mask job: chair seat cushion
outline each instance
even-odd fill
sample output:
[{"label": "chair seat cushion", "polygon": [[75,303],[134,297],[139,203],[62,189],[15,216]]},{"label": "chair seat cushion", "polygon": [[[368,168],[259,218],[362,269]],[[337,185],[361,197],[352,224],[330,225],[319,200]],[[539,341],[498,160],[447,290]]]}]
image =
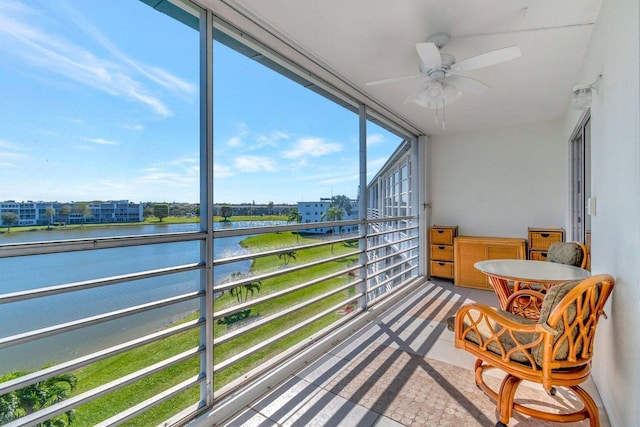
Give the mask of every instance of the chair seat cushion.
[{"label": "chair seat cushion", "polygon": [[[488,342],[487,349],[495,354],[503,357],[515,348],[524,345],[528,345],[538,340],[539,334],[516,333],[505,333],[499,335],[499,343],[494,340],[489,340],[493,336],[500,333],[504,329],[501,325],[493,321],[485,322],[476,322],[480,316],[480,312],[472,309],[468,313],[471,319],[465,318],[464,324],[465,328],[470,326],[470,320],[476,323],[476,329],[481,336],[480,340],[473,329],[466,333],[465,339],[477,345],[481,345],[481,342]],[[534,324],[537,322],[503,310],[496,310],[503,316],[515,322],[523,324]],[[510,360],[521,363],[531,365],[531,357],[520,350],[516,350],[508,356]],[[455,317],[451,317],[447,319],[447,328],[453,332],[455,329]]]}]

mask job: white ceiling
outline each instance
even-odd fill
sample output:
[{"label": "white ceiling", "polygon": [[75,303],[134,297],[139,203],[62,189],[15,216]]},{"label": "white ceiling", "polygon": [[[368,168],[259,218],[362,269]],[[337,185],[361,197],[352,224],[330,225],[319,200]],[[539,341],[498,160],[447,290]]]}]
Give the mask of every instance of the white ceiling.
[{"label": "white ceiling", "polygon": [[[576,81],[594,23],[598,16],[601,0],[378,0],[227,0],[226,2],[311,56],[419,129],[430,135],[516,125],[561,117],[569,106],[572,86],[580,82]],[[425,87],[422,78],[366,87],[365,82],[418,73],[419,63],[415,48],[415,43],[424,42],[434,32],[448,32],[453,37],[441,51],[453,54],[459,62],[469,57],[492,50],[513,45],[521,46],[522,56],[511,61],[462,74],[487,83],[492,88],[482,95],[464,94],[446,109],[446,129],[435,122],[435,111],[422,108],[405,99]]]}]

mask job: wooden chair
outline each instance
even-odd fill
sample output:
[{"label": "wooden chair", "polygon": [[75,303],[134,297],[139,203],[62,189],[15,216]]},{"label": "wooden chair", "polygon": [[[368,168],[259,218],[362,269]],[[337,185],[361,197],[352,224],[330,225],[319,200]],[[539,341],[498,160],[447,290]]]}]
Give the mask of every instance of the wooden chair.
[{"label": "wooden chair", "polygon": [[[598,427],[600,423],[597,406],[589,394],[579,386],[590,376],[597,322],[600,316],[604,314],[604,306],[614,286],[614,278],[603,273],[581,281],[565,283],[550,288],[544,297],[540,319],[536,322],[514,314],[477,303],[465,305],[458,310],[452,323],[455,333],[455,346],[476,356],[475,371],[476,384],[492,399],[496,402],[499,419],[495,427],[506,427],[514,411],[547,421],[568,422],[589,419],[591,426]],[[541,384],[548,393],[555,394],[555,387],[568,387],[582,401],[584,408],[570,414],[549,413],[514,401],[517,389],[523,380]],[[483,379],[483,372],[494,367],[507,373],[498,391],[491,389]]]},{"label": "wooden chair", "polygon": [[[547,284],[517,282],[513,282],[513,292],[510,294],[506,303],[506,310],[534,320],[538,319],[544,295],[551,285]],[[555,242],[549,247],[547,255],[547,262],[552,262],[570,265],[581,268],[586,268],[588,260],[588,254],[586,246],[579,242]],[[528,290],[525,292],[519,292],[523,290]]]},{"label": "wooden chair", "polygon": [[571,265],[582,268],[586,268],[588,259],[588,254],[586,246],[582,243],[573,241],[574,242],[558,242],[551,244],[547,252],[547,261]]}]

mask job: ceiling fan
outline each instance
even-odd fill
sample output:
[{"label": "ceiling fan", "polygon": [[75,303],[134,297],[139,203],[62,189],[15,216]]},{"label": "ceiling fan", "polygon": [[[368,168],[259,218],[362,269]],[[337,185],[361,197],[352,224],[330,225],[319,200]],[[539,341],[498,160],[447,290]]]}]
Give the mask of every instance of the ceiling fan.
[{"label": "ceiling fan", "polygon": [[406,101],[412,101],[425,108],[435,109],[444,108],[459,98],[463,92],[480,95],[491,87],[487,84],[458,73],[482,68],[508,61],[521,56],[521,50],[517,45],[486,52],[458,62],[453,55],[439,51],[450,39],[450,34],[441,32],[430,36],[425,43],[417,43],[416,48],[420,61],[419,74],[366,82],[367,86],[377,85],[423,77],[428,84],[421,91],[410,96]]}]

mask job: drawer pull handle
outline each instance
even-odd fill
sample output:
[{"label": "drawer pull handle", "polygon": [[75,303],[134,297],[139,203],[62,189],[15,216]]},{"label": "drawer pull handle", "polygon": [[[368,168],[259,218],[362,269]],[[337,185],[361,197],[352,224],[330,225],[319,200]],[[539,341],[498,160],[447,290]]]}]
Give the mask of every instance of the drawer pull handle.
[{"label": "drawer pull handle", "polygon": [[441,266],[445,266],[445,264],[441,262],[437,263]]},{"label": "drawer pull handle", "polygon": [[444,233],[444,230],[440,230],[442,229],[436,231],[440,234]]},{"label": "drawer pull handle", "polygon": [[547,258],[547,253],[541,253],[541,255],[543,258]]},{"label": "drawer pull handle", "polygon": [[440,250],[444,250],[446,248],[443,246],[438,246],[439,251]]},{"label": "drawer pull handle", "polygon": [[541,233],[541,236],[545,238],[549,237],[551,235],[548,233]]}]

